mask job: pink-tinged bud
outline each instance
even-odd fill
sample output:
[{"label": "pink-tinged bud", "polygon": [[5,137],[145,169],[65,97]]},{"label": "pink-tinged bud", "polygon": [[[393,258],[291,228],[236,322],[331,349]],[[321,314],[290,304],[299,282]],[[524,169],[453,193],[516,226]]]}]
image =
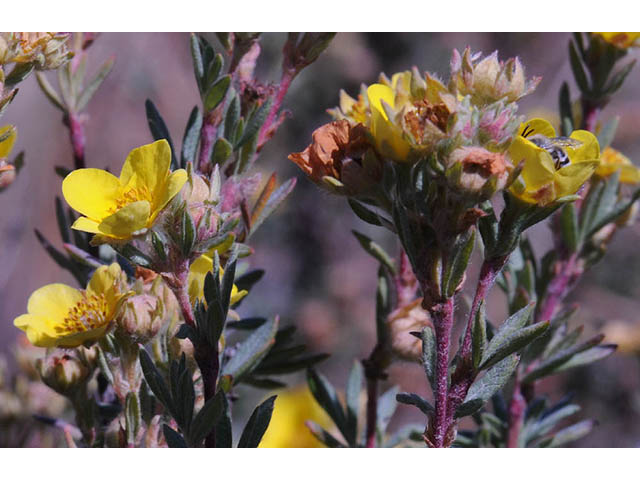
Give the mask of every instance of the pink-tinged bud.
[{"label": "pink-tinged bud", "polygon": [[71,393],[86,382],[91,373],[91,369],[82,361],[76,357],[75,352],[71,351],[56,350],[43,359],[39,359],[36,363],[36,367],[39,372],[44,383],[57,392],[64,395]]},{"label": "pink-tinged bud", "polygon": [[133,338],[135,342],[145,343],[155,336],[159,331],[163,324],[163,306],[161,301],[158,297],[148,294],[142,294],[131,297],[127,300],[123,307],[123,312],[118,320],[118,325],[124,333]]},{"label": "pink-tinged bud", "polygon": [[488,199],[496,192],[505,188],[507,183],[512,166],[506,159],[504,154],[489,151],[481,147],[462,147],[453,151],[449,157],[447,164],[448,165],[447,176],[452,187],[456,189],[463,195],[469,195],[483,199]]},{"label": "pink-tinged bud", "polygon": [[14,166],[6,163],[0,160],[0,189],[3,189],[7,187],[12,184],[16,177],[16,170]]}]

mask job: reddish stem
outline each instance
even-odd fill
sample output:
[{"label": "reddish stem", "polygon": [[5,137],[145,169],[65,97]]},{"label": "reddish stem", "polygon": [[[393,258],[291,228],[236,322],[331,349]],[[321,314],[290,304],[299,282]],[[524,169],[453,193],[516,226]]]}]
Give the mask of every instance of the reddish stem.
[{"label": "reddish stem", "polygon": [[569,292],[580,273],[576,271],[577,254],[573,253],[567,260],[558,263],[556,273],[548,285],[544,300],[541,306],[538,314],[536,318],[536,322],[542,322],[551,321],[559,305]]},{"label": "reddish stem", "polygon": [[274,123],[277,119],[278,112],[279,112],[285,97],[293,80],[298,72],[295,68],[283,68],[281,80],[278,87],[278,91],[266,119],[261,128],[259,133],[257,145],[257,151],[259,151],[266,142],[273,134],[271,131]]},{"label": "reddish stem", "polygon": [[74,169],[85,168],[85,145],[86,141],[83,123],[79,115],[73,112],[68,112],[68,124],[74,159]]},{"label": "reddish stem", "polygon": [[497,277],[509,258],[509,254],[501,257],[485,260],[482,266],[476,290],[471,309],[469,313],[465,334],[460,352],[460,358],[467,358],[471,352],[472,336],[473,325],[481,303],[485,300],[488,293],[494,284]]},{"label": "reddish stem", "polygon": [[582,103],[583,107],[583,128],[591,132],[595,132],[598,117],[600,110],[600,108],[593,104],[593,103],[583,99]]},{"label": "reddish stem", "polygon": [[200,145],[197,168],[202,172],[206,172],[209,166],[213,148],[217,133],[216,116],[213,112],[209,112],[205,117],[201,128]]},{"label": "reddish stem", "polygon": [[448,386],[448,372],[451,335],[453,323],[454,299],[455,298],[451,297],[442,302],[431,307],[430,312],[433,320],[436,339],[436,381],[435,404],[435,412],[433,430],[433,445],[438,448],[445,447],[446,438],[449,428],[449,424],[447,414]]}]

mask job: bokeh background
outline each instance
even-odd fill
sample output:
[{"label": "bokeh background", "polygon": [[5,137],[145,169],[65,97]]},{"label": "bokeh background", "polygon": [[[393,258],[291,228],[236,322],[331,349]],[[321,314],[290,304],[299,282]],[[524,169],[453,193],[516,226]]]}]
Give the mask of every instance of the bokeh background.
[{"label": "bokeh background", "polygon": [[[284,104],[293,113],[263,151],[257,168],[265,173],[277,171],[280,181],[295,175],[300,181],[287,201],[252,240],[257,253],[249,259],[253,268],[263,268],[268,272],[241,308],[242,314],[280,315],[285,323],[297,325],[300,336],[315,352],[329,352],[332,356],[318,368],[338,386],[343,386],[353,360],[366,357],[375,342],[374,309],[376,263],[362,251],[351,232],[354,228],[366,233],[394,253],[398,248],[389,235],[356,219],[343,199],[328,195],[307,181],[287,158],[288,153],[301,150],[309,143],[312,130],[329,119],[324,110],[337,104],[340,88],[357,95],[360,83],[373,83],[381,70],[389,74],[413,67],[446,75],[451,49],[469,46],[486,54],[498,49],[501,58],[518,55],[526,67],[527,74],[544,76],[538,90],[521,102],[521,114],[555,117],[559,85],[567,79],[575,93],[567,57],[568,33],[349,33],[338,34],[328,50],[296,79]],[[21,333],[12,326],[12,319],[25,311],[28,295],[39,286],[57,281],[75,285],[72,277],[57,267],[41,248],[33,232],[36,227],[59,247],[53,200],[60,192],[61,180],[53,171],[55,165],[72,166],[71,150],[60,112],[47,102],[33,76],[22,84],[19,93],[2,120],[17,126],[19,135],[15,151],[25,150],[26,165],[11,188],[1,194],[0,223],[0,351],[7,352]],[[191,107],[199,103],[186,33],[150,34],[113,33],[100,35],[90,50],[89,72],[112,54],[116,57],[115,67],[88,107],[86,164],[118,172],[129,150],[150,141],[143,103],[149,97],[157,105],[176,142],[181,139]],[[595,418],[600,424],[579,446],[622,447],[640,446],[640,357],[626,350],[587,368],[552,378],[541,387],[555,400],[570,392],[575,395],[574,401],[585,407],[578,416]],[[575,321],[586,325],[587,332],[611,329],[611,325],[631,325],[640,338],[640,255],[637,249],[640,239],[640,226],[636,225],[618,233],[604,261],[588,272],[568,300],[582,305]],[[640,162],[640,68],[635,69],[602,116],[606,119],[618,115],[622,118],[613,146]],[[263,52],[258,65],[259,76],[273,82],[278,81],[284,33],[263,34]],[[392,367],[388,386],[399,383],[401,389],[430,395],[420,366],[403,364]],[[487,311],[494,322],[504,318],[505,310],[501,291],[493,291]],[[534,249],[543,253],[550,245],[547,227],[541,224],[532,233]],[[399,406],[392,426],[421,419],[411,407]],[[466,290],[472,289],[480,262],[476,258]],[[263,393],[258,392],[236,411],[251,408]],[[303,377],[288,376],[290,385],[302,384]],[[634,333],[622,337],[629,343]],[[214,35],[206,34],[216,46]]]}]

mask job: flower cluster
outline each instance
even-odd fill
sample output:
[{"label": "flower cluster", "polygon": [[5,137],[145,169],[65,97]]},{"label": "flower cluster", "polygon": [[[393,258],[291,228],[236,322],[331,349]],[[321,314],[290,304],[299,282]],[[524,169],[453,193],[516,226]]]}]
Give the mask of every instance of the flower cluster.
[{"label": "flower cluster", "polygon": [[74,54],[68,50],[67,43],[70,34],[53,32],[11,32],[0,34],[0,64],[4,65],[9,63],[24,64],[33,64],[36,69],[41,70],[45,70],[56,69],[70,59]]}]

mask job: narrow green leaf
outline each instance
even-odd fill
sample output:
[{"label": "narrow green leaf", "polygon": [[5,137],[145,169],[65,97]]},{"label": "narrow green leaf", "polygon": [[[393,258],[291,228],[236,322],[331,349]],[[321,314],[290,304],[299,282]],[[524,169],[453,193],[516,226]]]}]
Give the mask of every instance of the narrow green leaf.
[{"label": "narrow green leaf", "polygon": [[420,409],[421,412],[428,416],[435,412],[434,407],[425,399],[418,395],[414,393],[400,393],[396,395],[396,400],[400,403],[415,406]]},{"label": "narrow green leaf", "polygon": [[491,368],[481,377],[472,384],[464,401],[456,411],[455,416],[459,418],[470,415],[484,406],[506,383],[516,370],[519,362],[519,356],[516,354],[512,354],[497,363]]},{"label": "narrow green leaf", "polygon": [[195,164],[196,160],[196,155],[200,138],[203,118],[197,106],[194,106],[190,114],[184,133],[181,152],[181,168],[186,168],[187,163],[191,162]]},{"label": "narrow green leaf", "polygon": [[202,82],[204,75],[204,66],[200,42],[196,34],[191,34],[190,39],[190,47],[196,81],[200,91],[202,91]]},{"label": "narrow green leaf", "polygon": [[226,95],[229,88],[231,82],[231,78],[229,75],[225,75],[215,82],[209,89],[205,95],[204,102],[204,108],[205,112],[210,112],[218,106],[224,99]]},{"label": "narrow green leaf", "polygon": [[341,432],[345,439],[349,437],[345,413],[334,388],[328,380],[321,374],[310,368],[307,373],[307,381],[311,392],[318,403],[327,413]]},{"label": "narrow green leaf", "polygon": [[422,345],[422,358],[423,368],[433,390],[436,391],[435,387],[436,377],[436,355],[437,351],[436,346],[436,341],[434,333],[431,327],[425,327],[422,331],[421,335]]},{"label": "narrow green leaf", "polygon": [[588,80],[575,46],[574,42],[570,40],[569,45],[569,50],[570,62],[571,66],[576,82],[582,93],[589,93],[590,90]]},{"label": "narrow green leaf", "polygon": [[380,264],[387,268],[391,274],[396,274],[396,268],[392,259],[382,247],[365,235],[353,229],[352,232],[364,250],[374,258],[380,262]]},{"label": "narrow green leaf", "polygon": [[483,354],[487,346],[486,315],[484,299],[480,305],[476,314],[472,328],[472,360],[474,369],[477,369],[480,364]]},{"label": "narrow green leaf", "polygon": [[243,376],[251,371],[254,366],[266,355],[273,344],[279,321],[278,317],[273,318],[256,330],[243,342],[238,347],[234,356],[224,365],[223,372],[224,375],[231,375],[235,384],[241,381]]},{"label": "narrow green leaf", "polygon": [[304,423],[316,439],[326,446],[330,448],[344,448],[345,446],[338,440],[332,435],[314,422],[310,420],[308,420]]},{"label": "narrow green leaf", "polygon": [[549,447],[554,448],[560,447],[572,442],[576,441],[590,433],[595,423],[593,420],[586,420],[570,426],[561,430],[554,435]]},{"label": "narrow green leaf", "polygon": [[623,67],[620,71],[613,75],[607,86],[604,89],[606,95],[611,95],[617,91],[621,88],[625,80],[635,65],[638,60],[634,59]]},{"label": "narrow green leaf", "polygon": [[179,433],[174,430],[168,425],[164,423],[163,428],[163,433],[168,446],[171,448],[186,448],[188,447],[183,437]]},{"label": "narrow green leaf", "polygon": [[597,137],[601,152],[611,145],[616,133],[620,118],[620,116],[615,116],[604,124],[601,130],[598,134]]},{"label": "narrow green leaf", "polygon": [[275,394],[263,402],[255,409],[245,426],[238,444],[238,448],[257,448],[261,440],[269,425],[273,411],[276,398]]},{"label": "narrow green leaf", "polygon": [[380,435],[386,432],[389,423],[397,407],[397,403],[396,398],[399,392],[399,386],[394,386],[381,395],[378,400],[377,411],[378,415],[377,420],[377,429]]},{"label": "narrow green leaf", "polygon": [[576,252],[580,246],[579,244],[581,235],[579,230],[577,213],[573,203],[568,203],[562,209],[560,219],[563,237],[564,241],[570,252]]},{"label": "narrow green leaf", "polygon": [[174,411],[173,404],[169,390],[165,382],[145,349],[141,349],[139,353],[140,364],[147,384],[156,397],[170,412]]},{"label": "narrow green leaf", "polygon": [[573,117],[571,101],[570,97],[569,86],[567,82],[563,82],[559,95],[559,107],[562,129],[561,134],[565,136],[569,136],[573,130]]},{"label": "narrow green leaf", "polygon": [[223,413],[225,401],[224,397],[225,395],[222,390],[218,390],[213,398],[209,399],[200,410],[196,416],[192,424],[193,426],[190,432],[191,443],[193,446],[197,446],[204,440],[221,418]]},{"label": "narrow green leaf", "polygon": [[241,109],[239,96],[235,92],[231,95],[231,99],[229,103],[225,117],[224,132],[224,137],[229,138],[234,138],[235,134],[236,127],[238,123],[240,116]]},{"label": "narrow green leaf", "polygon": [[270,96],[251,116],[248,120],[241,136],[234,146],[235,151],[241,147],[255,135],[256,135],[262,126],[270,110],[272,102],[272,100]]},{"label": "narrow green leaf", "polygon": [[153,138],[157,141],[158,140],[165,139],[169,144],[171,152],[171,168],[175,169],[179,168],[178,162],[170,135],[169,131],[162,117],[153,102],[149,98],[145,102],[145,108],[148,125]]},{"label": "narrow green leaf", "polygon": [[558,367],[555,371],[555,373],[568,370],[572,368],[581,367],[608,357],[615,352],[617,345],[599,345],[588,350],[578,353],[565,363]]},{"label": "narrow green leaf", "polygon": [[465,234],[460,236],[453,249],[451,262],[447,262],[447,267],[443,276],[443,290],[448,297],[452,297],[461,282],[468,265],[469,260],[475,243],[475,229],[471,229]]},{"label": "narrow green leaf", "polygon": [[233,437],[231,417],[230,416],[229,405],[225,395],[223,395],[223,411],[215,428],[216,448],[232,448]]},{"label": "narrow green leaf", "polygon": [[114,64],[115,58],[112,57],[105,62],[100,68],[96,76],[92,79],[79,96],[76,108],[77,112],[83,110],[106,78],[110,72]]},{"label": "narrow green leaf", "polygon": [[347,441],[352,446],[357,443],[358,422],[360,402],[360,396],[364,375],[364,371],[361,362],[357,360],[354,363],[348,378],[346,390],[346,427],[350,435]]},{"label": "narrow green leaf", "polygon": [[43,72],[36,72],[36,77],[38,84],[45,95],[50,101],[53,105],[65,113],[66,108],[62,100],[47,79]]},{"label": "narrow green leaf", "polygon": [[251,230],[250,235],[252,235],[258,228],[275,210],[291,192],[295,186],[296,182],[296,178],[291,178],[285,182],[277,189],[273,192],[260,214],[251,226]]}]

